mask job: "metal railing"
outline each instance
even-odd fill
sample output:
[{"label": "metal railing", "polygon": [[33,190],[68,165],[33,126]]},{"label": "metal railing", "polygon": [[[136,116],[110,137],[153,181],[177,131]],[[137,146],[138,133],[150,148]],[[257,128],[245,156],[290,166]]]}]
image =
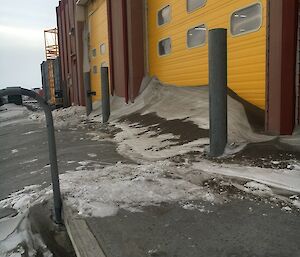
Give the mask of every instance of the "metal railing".
[{"label": "metal railing", "polygon": [[53,119],[50,106],[48,104],[44,99],[35,92],[30,90],[19,87],[12,87],[0,90],[0,97],[13,95],[28,96],[36,100],[43,109],[45,114],[46,120],[48,139],[49,155],[51,170],[51,175],[53,192],[54,206],[54,221],[59,224],[63,223],[62,222],[61,212],[62,210],[62,203],[60,190],[59,179],[56,147],[54,127],[53,123]]}]

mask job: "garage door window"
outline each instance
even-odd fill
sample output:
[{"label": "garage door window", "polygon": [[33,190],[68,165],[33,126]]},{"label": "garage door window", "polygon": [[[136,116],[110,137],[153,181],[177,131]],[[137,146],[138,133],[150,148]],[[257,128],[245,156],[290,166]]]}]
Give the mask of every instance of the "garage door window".
[{"label": "garage door window", "polygon": [[95,58],[97,54],[97,51],[95,47],[93,50],[92,48],[92,57]]},{"label": "garage door window", "polygon": [[207,0],[187,0],[187,11],[190,12],[191,12],[204,6],[205,5]]},{"label": "garage door window", "polygon": [[100,45],[100,54],[103,55],[104,55],[106,51],[106,47],[104,43]]},{"label": "garage door window", "polygon": [[234,37],[235,36],[241,35],[259,30],[262,24],[262,7],[260,3],[257,3],[242,9],[235,11],[231,16],[231,33]]},{"label": "garage door window", "polygon": [[201,46],[205,44],[206,42],[206,32],[207,30],[205,25],[204,24],[197,26],[187,31],[187,44],[188,48],[191,48]]},{"label": "garage door window", "polygon": [[93,74],[97,74],[97,66],[93,66]]},{"label": "garage door window", "polygon": [[169,22],[170,22],[171,18],[171,9],[170,5],[167,5],[167,6],[158,11],[157,18],[158,25],[161,26]]},{"label": "garage door window", "polygon": [[170,54],[171,50],[171,39],[169,38],[165,38],[167,39],[164,39],[160,41],[159,40],[158,48],[159,56],[164,56]]}]

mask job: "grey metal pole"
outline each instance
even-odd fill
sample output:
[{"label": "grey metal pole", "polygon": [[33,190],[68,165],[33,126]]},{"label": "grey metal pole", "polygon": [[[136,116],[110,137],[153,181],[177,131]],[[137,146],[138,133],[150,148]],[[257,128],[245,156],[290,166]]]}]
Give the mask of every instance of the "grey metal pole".
[{"label": "grey metal pole", "polygon": [[103,123],[105,123],[109,120],[110,114],[110,101],[109,84],[108,67],[101,67],[101,81],[102,99],[102,115]]},{"label": "grey metal pole", "polygon": [[49,159],[50,160],[53,195],[54,203],[54,221],[59,224],[62,224],[61,212],[62,208],[61,191],[60,193],[59,177],[57,161],[56,145],[55,138],[55,134],[54,130],[53,119],[51,109],[47,102],[43,98],[33,91],[25,89],[18,87],[11,87],[13,88],[8,88],[0,90],[0,96],[19,95],[29,96],[30,97],[37,100],[40,105],[43,109],[45,114],[48,134]]},{"label": "grey metal pole", "polygon": [[90,78],[90,72],[84,72],[84,86],[86,94],[86,107],[87,117],[92,111],[92,95],[90,93],[91,89]]},{"label": "grey metal pole", "polygon": [[216,157],[221,156],[224,152],[227,142],[228,135],[227,112],[227,29],[217,28],[219,29],[213,29],[209,31],[209,97],[210,133],[210,157]]}]

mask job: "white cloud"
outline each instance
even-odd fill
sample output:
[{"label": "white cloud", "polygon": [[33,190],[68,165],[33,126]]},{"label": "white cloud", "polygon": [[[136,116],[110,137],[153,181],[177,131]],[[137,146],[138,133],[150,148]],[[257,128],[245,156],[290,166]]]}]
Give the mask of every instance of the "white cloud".
[{"label": "white cloud", "polygon": [[55,8],[58,4],[58,0],[28,0],[24,1],[20,0],[10,0],[8,1],[0,0],[1,7],[0,8],[0,88],[10,86],[21,85],[28,88],[41,86],[40,63],[45,59],[44,42],[44,29],[47,29],[56,27],[56,12]]},{"label": "white cloud", "polygon": [[[4,44],[5,42],[11,46],[20,45],[27,47],[42,46],[43,46],[43,40],[44,35],[42,30],[25,28],[19,27],[8,26],[0,25],[0,32],[1,40],[5,40],[0,43],[0,46]],[[27,46],[26,43],[31,43]]]}]

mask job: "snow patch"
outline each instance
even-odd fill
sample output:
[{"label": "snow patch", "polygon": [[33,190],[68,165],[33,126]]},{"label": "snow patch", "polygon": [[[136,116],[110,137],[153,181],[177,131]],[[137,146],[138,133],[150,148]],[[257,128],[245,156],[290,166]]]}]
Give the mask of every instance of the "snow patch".
[{"label": "snow patch", "polygon": [[88,153],[87,155],[92,158],[96,158],[97,156],[97,154],[93,153]]},{"label": "snow patch", "polygon": [[[53,110],[52,113],[54,122],[54,126],[61,129],[64,128],[68,128],[71,126],[76,126],[80,123],[86,120],[86,111],[85,107],[79,106],[72,106],[68,108],[64,108]],[[38,112],[31,114],[29,117],[29,119],[38,121],[43,122],[45,122],[45,116],[43,112]]]},{"label": "snow patch", "polygon": [[123,155],[128,156],[131,158],[141,160],[160,160],[168,158],[176,155],[183,154],[193,151],[203,152],[204,150],[203,146],[209,143],[209,138],[202,138],[183,145],[173,145],[172,139],[176,137],[172,134],[157,135],[157,133],[152,131],[147,131],[146,133],[147,128],[136,128],[130,127],[130,124],[122,123],[114,123],[115,126],[122,129],[122,131],[115,135],[115,140],[118,144],[118,152]]},{"label": "snow patch", "polygon": [[120,208],[132,211],[141,211],[144,206],[155,205],[165,202],[186,201],[199,199],[212,202],[216,201],[215,195],[208,190],[199,185],[194,184],[176,175],[177,166],[167,161],[162,161],[158,162],[141,165],[129,165],[119,163],[113,166],[106,167],[102,169],[75,171],[60,175],[62,191],[67,204],[78,210],[81,215],[102,217],[115,214]]},{"label": "snow patch", "polygon": [[[144,126],[127,122],[120,122],[119,119],[125,116],[138,112],[143,115],[154,113],[159,117],[168,121],[173,120],[180,120],[189,121],[196,125],[201,129],[209,129],[209,96],[208,87],[180,87],[161,85],[157,80],[153,79],[144,91],[136,98],[134,103],[125,104],[122,98],[113,97],[111,104],[111,113],[110,122],[118,128],[123,129],[114,137],[119,146],[118,149],[121,154],[134,158],[150,160],[157,160],[167,158],[179,154],[196,151],[203,152],[204,147],[209,143],[209,138],[200,138],[191,142],[179,145],[174,144],[175,135],[171,134],[160,135],[156,132],[151,131],[150,126]],[[228,121],[229,143],[225,153],[227,155],[235,153],[241,150],[250,142],[261,142],[270,140],[274,138],[270,136],[258,134],[253,132],[242,104],[228,96]]]},{"label": "snow patch", "polygon": [[38,161],[38,159],[33,159],[31,160],[25,161],[20,163],[22,166],[22,164],[26,164],[33,163]]},{"label": "snow patch", "polygon": [[27,256],[36,256],[38,249],[40,253],[42,253],[44,257],[50,257],[54,255],[50,252],[47,248],[39,234],[34,234],[31,229],[31,225],[28,216],[28,210],[27,212],[19,214],[15,217],[3,220],[0,220],[0,256],[6,257]]},{"label": "snow patch", "polygon": [[33,131],[29,131],[25,133],[21,134],[24,135],[30,135],[40,132],[40,130],[37,130]]},{"label": "snow patch", "polygon": [[[277,170],[266,168],[253,167],[243,166],[232,164],[219,164],[204,160],[200,162],[193,163],[193,167],[196,169],[200,169],[209,174],[214,174],[223,175],[240,178],[251,180],[267,186],[290,191],[296,193],[300,193],[300,167],[296,166],[294,170],[285,169]],[[269,188],[259,185],[260,184],[248,183],[249,189],[262,190],[260,191],[268,192]]]}]

